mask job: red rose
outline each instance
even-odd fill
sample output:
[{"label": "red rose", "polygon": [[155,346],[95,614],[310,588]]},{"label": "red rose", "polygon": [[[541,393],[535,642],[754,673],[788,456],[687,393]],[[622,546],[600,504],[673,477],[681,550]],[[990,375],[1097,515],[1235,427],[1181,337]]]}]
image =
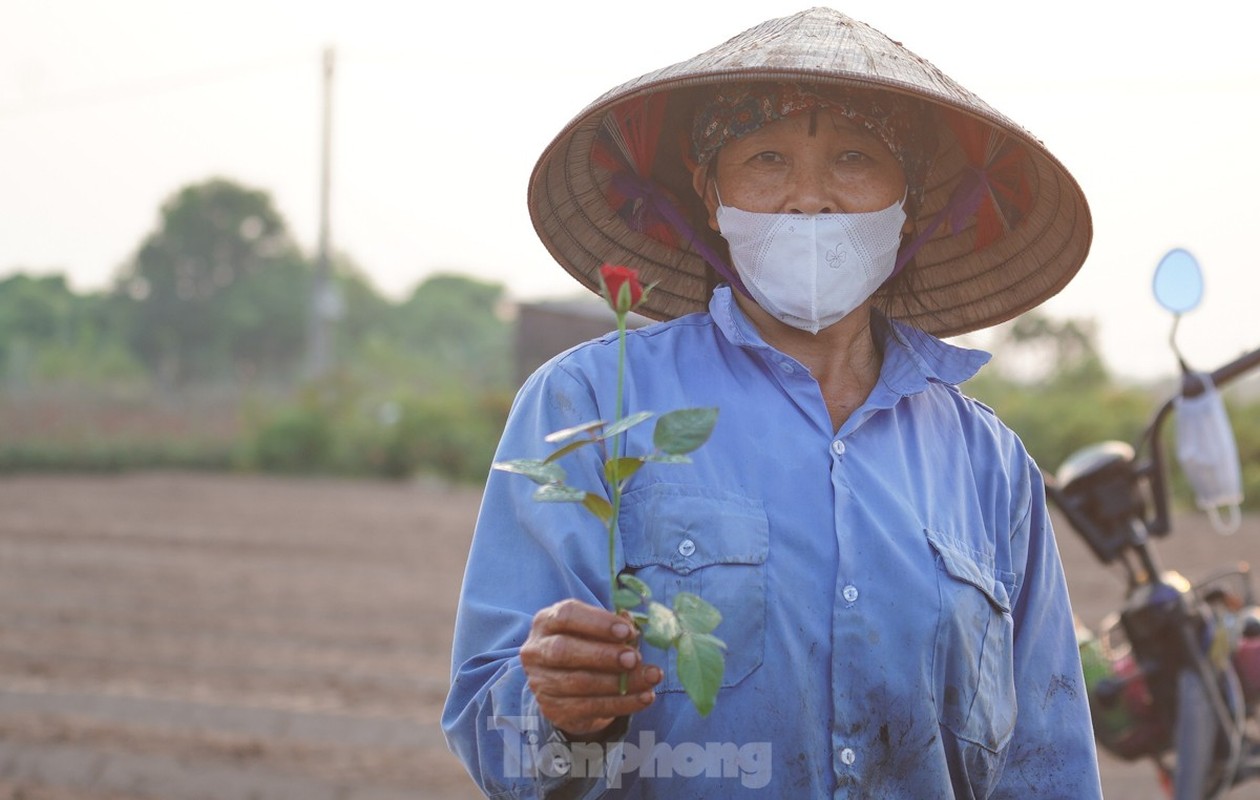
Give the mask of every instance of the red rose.
[{"label": "red rose", "polygon": [[[604,264],[600,269],[601,280],[604,286],[604,297],[614,311],[618,313],[625,313],[637,306],[643,296],[643,288],[639,281],[637,270],[626,266]],[[622,286],[628,287],[628,303],[623,304],[621,294]]]}]

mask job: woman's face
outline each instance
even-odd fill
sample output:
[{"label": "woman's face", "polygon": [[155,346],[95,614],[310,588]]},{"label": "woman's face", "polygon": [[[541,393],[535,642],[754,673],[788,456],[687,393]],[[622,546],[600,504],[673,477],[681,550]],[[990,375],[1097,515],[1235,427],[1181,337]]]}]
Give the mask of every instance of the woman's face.
[{"label": "woman's face", "polygon": [[704,200],[709,213],[709,226],[717,230],[716,213],[719,191],[722,204],[751,212],[820,214],[878,211],[902,200],[907,187],[902,167],[884,143],[857,123],[828,108],[814,112],[804,112],[768,124],[755,131],[725,144],[718,152],[711,168],[699,167],[693,175],[693,186]]}]

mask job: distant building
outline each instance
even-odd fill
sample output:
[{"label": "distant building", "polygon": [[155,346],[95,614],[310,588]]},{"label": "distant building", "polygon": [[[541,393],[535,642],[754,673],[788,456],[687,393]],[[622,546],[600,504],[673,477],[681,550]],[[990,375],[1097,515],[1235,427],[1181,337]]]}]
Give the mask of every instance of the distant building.
[{"label": "distant building", "polygon": [[[578,344],[616,330],[616,319],[612,311],[598,298],[593,296],[589,299],[557,300],[520,304],[518,308],[515,350],[516,383],[521,383],[540,366],[554,356]],[[632,312],[627,318],[627,328],[636,328],[651,324],[652,320]]]}]

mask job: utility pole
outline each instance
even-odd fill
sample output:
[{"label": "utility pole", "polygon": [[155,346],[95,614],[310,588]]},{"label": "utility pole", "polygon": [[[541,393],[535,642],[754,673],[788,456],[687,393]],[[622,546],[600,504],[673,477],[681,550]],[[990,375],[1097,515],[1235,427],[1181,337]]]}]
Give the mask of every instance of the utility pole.
[{"label": "utility pole", "polygon": [[323,80],[321,170],[319,212],[319,243],[309,313],[307,374],[310,379],[318,379],[326,375],[332,364],[332,342],[333,324],[342,314],[342,305],[340,295],[332,278],[330,244],[330,183],[332,116],[332,86],[334,70],[334,52],[332,46],[324,49],[322,66]]}]

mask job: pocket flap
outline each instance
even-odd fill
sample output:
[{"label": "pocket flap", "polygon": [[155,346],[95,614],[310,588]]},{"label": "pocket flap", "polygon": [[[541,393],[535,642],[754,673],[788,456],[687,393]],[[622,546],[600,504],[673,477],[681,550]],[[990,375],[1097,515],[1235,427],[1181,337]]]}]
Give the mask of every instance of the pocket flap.
[{"label": "pocket flap", "polygon": [[1006,585],[997,579],[991,558],[986,560],[982,554],[976,552],[949,535],[930,529],[925,529],[925,533],[931,546],[939,556],[946,572],[953,578],[971,585],[983,593],[999,611],[1010,613],[1010,600]]},{"label": "pocket flap", "polygon": [[629,492],[624,496],[620,524],[624,557],[627,565],[633,567],[663,565],[682,574],[713,564],[760,564],[766,561],[769,543],[768,522],[762,502],[737,494],[698,486],[658,483]]}]

